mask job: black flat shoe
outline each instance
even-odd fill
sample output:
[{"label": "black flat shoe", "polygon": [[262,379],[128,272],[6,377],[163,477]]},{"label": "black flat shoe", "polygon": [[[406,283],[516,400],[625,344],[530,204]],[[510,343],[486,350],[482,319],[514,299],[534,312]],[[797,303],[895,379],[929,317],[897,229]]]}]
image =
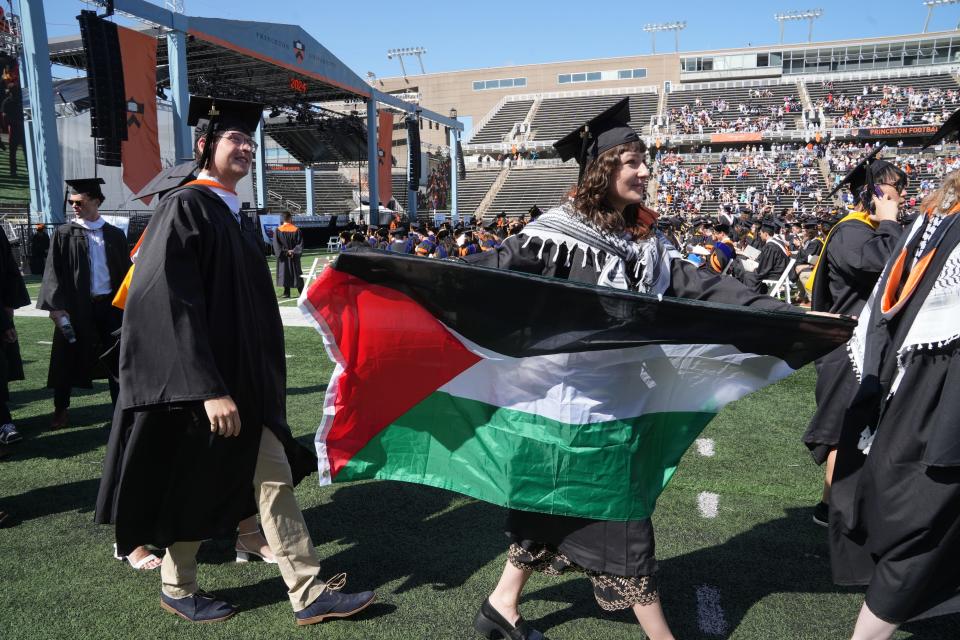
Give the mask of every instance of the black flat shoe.
[{"label": "black flat shoe", "polygon": [[521,616],[518,620],[516,625],[511,624],[490,604],[489,600],[485,600],[477,614],[474,621],[474,629],[489,640],[500,638],[507,640],[546,640],[542,633],[529,627],[528,623]]}]

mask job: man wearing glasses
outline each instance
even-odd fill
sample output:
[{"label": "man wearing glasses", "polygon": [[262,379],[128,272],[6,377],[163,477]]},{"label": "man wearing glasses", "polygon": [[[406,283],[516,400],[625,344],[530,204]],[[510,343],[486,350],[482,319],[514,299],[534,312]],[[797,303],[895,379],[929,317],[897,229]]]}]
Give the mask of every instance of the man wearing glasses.
[{"label": "man wearing glasses", "polygon": [[355,614],[375,600],[372,592],[346,594],[335,591],[344,583],[341,576],[326,582],[318,578],[320,564],[292,487],[318,468],[315,455],[293,438],[286,420],[286,372],[283,328],[259,231],[241,211],[236,185],[250,172],[255,146],[251,137],[261,120],[263,105],[229,100],[192,97],[188,122],[198,125],[198,178],[165,194],[157,206],[140,247],[126,302],[120,357],[120,396],[104,465],[97,507],[96,522],[114,523],[118,552],[123,555],[144,542],[168,549],[161,566],[161,608],[192,622],[210,622],[227,619],[237,611],[231,604],[199,589],[196,554],[203,539],[232,536],[238,522],[259,512],[264,534],[276,560],[299,626]]},{"label": "man wearing glasses", "polygon": [[67,426],[72,387],[92,388],[92,379],[108,378],[112,404],[116,403],[118,392],[117,384],[99,361],[99,357],[117,341],[111,334],[121,326],[122,314],[111,302],[130,265],[129,251],[126,237],[121,230],[107,223],[99,214],[99,207],[105,199],[100,186],[105,182],[100,178],[67,180],[67,202],[73,213],[73,219],[58,227],[53,236],[45,267],[37,308],[48,311],[55,326],[47,386],[54,389],[54,413],[50,428],[58,430]]}]

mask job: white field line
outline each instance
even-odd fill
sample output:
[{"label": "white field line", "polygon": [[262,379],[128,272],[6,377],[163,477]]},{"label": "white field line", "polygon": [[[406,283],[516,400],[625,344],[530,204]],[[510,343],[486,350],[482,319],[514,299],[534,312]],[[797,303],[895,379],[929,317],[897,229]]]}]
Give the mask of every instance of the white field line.
[{"label": "white field line", "polygon": [[715,454],[715,445],[714,440],[707,438],[698,438],[695,442],[699,454],[704,457],[713,457]]},{"label": "white field line", "polygon": [[698,625],[701,632],[710,635],[725,635],[727,628],[724,612],[720,604],[720,591],[716,587],[701,585],[696,590],[697,603]]},{"label": "white field line", "polygon": [[703,492],[698,495],[698,508],[702,517],[711,519],[717,517],[719,501],[719,495],[714,493],[707,492]]}]

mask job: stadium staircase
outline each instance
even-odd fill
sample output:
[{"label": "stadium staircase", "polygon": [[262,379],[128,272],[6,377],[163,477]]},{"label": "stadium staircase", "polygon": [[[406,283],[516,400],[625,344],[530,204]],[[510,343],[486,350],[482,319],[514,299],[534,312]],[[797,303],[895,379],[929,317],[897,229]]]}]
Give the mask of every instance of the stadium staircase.
[{"label": "stadium staircase", "polygon": [[496,194],[500,192],[511,170],[509,167],[504,167],[498,172],[495,180],[489,188],[483,198],[477,206],[475,214],[478,220],[483,220],[491,205]]}]

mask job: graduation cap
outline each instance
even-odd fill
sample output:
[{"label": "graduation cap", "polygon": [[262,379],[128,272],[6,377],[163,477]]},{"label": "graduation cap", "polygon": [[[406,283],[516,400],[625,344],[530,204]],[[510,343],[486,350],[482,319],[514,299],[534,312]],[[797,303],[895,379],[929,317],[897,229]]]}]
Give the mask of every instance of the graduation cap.
[{"label": "graduation cap", "polygon": [[778,221],[770,219],[765,219],[761,224],[761,230],[766,231],[772,235],[774,235],[781,229],[781,225]]},{"label": "graduation cap", "polygon": [[960,132],[960,108],[948,118],[932,136],[928,138],[921,149],[921,151],[959,132]]},{"label": "graduation cap", "polygon": [[827,196],[831,197],[847,184],[854,199],[855,204],[861,202],[864,190],[873,193],[875,177],[888,169],[894,169],[906,182],[906,177],[900,169],[891,163],[877,158],[878,155],[885,145],[879,144],[852,169],[847,174],[834,188]]},{"label": "graduation cap", "polygon": [[643,145],[638,134],[628,124],[630,116],[629,98],[627,96],[556,142],[554,147],[563,161],[575,158],[580,167],[578,185],[582,178],[586,167],[602,153],[623,144],[639,142]]},{"label": "graduation cap", "polygon": [[101,178],[88,178],[65,180],[68,195],[86,195],[98,199],[102,203],[105,199],[104,195],[100,187],[106,182]]},{"label": "graduation cap", "polygon": [[188,114],[188,126],[196,126],[196,131],[204,136],[205,141],[204,150],[199,161],[199,166],[204,168],[209,157],[213,139],[217,133],[229,130],[237,130],[252,136],[262,117],[264,105],[260,103],[191,95]]},{"label": "graduation cap", "polygon": [[162,197],[164,193],[180,186],[193,179],[199,170],[196,162],[191,160],[176,164],[163,170],[159,173],[135,195],[133,199],[144,199],[158,194]]}]

